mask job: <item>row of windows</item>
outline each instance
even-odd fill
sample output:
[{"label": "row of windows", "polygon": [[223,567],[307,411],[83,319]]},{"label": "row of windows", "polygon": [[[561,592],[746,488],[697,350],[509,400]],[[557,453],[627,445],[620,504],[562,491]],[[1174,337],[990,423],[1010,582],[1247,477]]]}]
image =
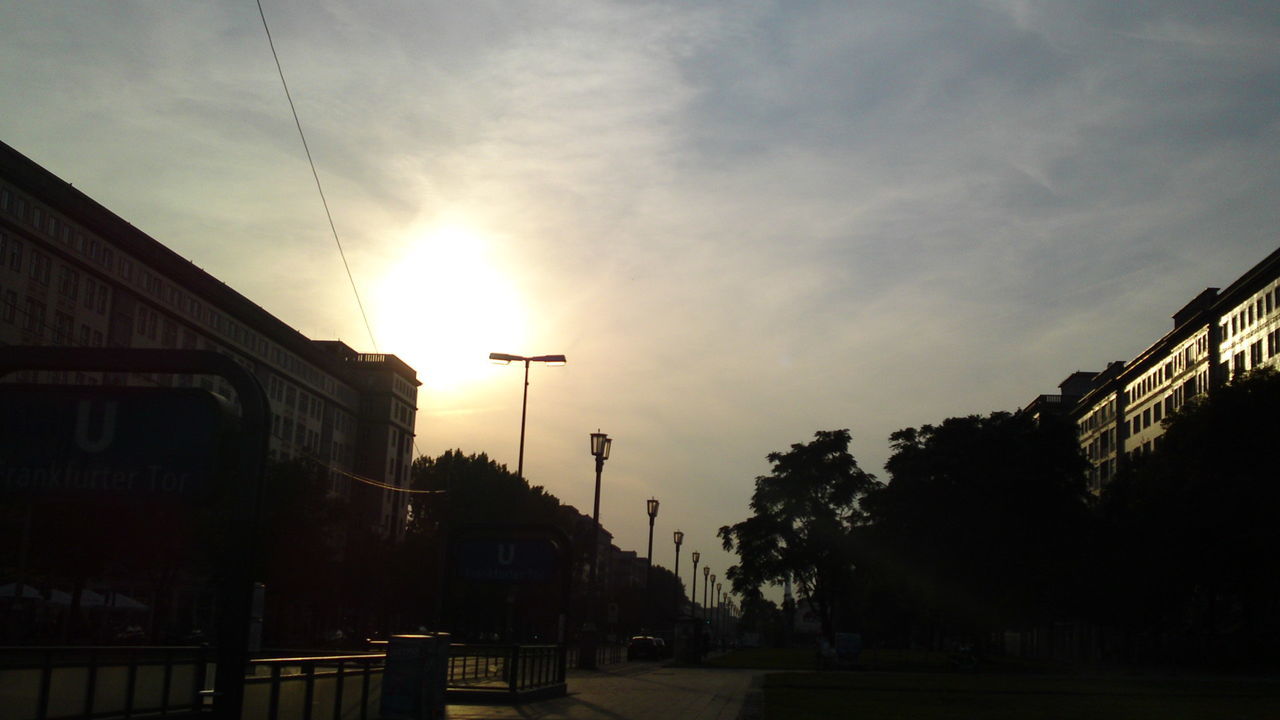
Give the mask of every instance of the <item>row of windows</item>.
[{"label": "row of windows", "polygon": [[[210,328],[240,347],[285,369],[289,374],[300,377],[312,387],[321,388],[328,394],[334,394],[339,388],[331,377],[292,354],[270,343],[262,336],[205,304],[144,266],[136,273],[134,261],[93,236],[75,229],[70,222],[61,221],[56,214],[8,187],[0,187],[0,209],[16,217],[37,231],[63,243],[124,280],[158,301],[166,302],[181,313]],[[48,257],[43,257],[32,269],[33,278],[48,286]],[[22,245],[15,240],[12,261],[16,270],[21,264]],[[359,400],[353,390],[339,400],[351,404]],[[6,254],[0,248],[0,260]]]},{"label": "row of windows", "polygon": [[1233,377],[1238,376],[1250,369],[1259,367],[1280,353],[1280,328],[1267,334],[1264,339],[1260,339],[1251,343],[1247,349],[1247,361],[1246,357],[1246,350],[1237,351],[1234,356],[1225,362],[1229,375]]},{"label": "row of windows", "polygon": [[1233,336],[1246,330],[1280,308],[1280,286],[1269,290],[1247,303],[1228,319],[1224,319],[1221,326],[1222,336],[1224,341]]}]

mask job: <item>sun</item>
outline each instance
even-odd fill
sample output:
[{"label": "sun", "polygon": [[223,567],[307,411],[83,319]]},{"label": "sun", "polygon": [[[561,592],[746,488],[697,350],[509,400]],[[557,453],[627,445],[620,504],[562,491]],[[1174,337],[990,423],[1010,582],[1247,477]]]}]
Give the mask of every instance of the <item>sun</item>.
[{"label": "sun", "polygon": [[381,351],[397,355],[414,367],[424,388],[444,392],[457,391],[479,380],[491,377],[488,353],[497,349],[523,346],[526,326],[523,307],[514,279],[502,269],[486,236],[462,225],[439,225],[414,234],[406,241],[403,253],[389,264],[372,294],[372,321]]}]

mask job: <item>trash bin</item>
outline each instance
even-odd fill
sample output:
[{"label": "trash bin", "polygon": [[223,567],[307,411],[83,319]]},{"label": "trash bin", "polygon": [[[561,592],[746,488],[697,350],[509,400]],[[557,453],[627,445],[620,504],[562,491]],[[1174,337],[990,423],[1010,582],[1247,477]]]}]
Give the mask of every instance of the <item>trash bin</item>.
[{"label": "trash bin", "polygon": [[381,714],[382,720],[433,720],[444,717],[444,704],[450,636],[444,632],[425,635],[395,635],[388,640],[382,687]]}]

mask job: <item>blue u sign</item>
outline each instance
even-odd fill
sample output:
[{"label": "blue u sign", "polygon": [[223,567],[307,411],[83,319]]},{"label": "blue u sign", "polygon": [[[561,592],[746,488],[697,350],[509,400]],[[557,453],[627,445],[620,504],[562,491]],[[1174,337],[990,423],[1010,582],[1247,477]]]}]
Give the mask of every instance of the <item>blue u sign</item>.
[{"label": "blue u sign", "polygon": [[146,388],[112,388],[7,386],[0,393],[0,498],[38,497],[68,499],[94,497],[197,499],[207,493],[220,464],[220,446],[232,421],[224,405],[208,392],[193,390],[162,390]]},{"label": "blue u sign", "polygon": [[555,576],[557,560],[556,546],[550,540],[538,539],[500,539],[487,538],[463,540],[458,546],[458,573],[464,580],[487,582],[514,583],[534,583],[551,581]]}]

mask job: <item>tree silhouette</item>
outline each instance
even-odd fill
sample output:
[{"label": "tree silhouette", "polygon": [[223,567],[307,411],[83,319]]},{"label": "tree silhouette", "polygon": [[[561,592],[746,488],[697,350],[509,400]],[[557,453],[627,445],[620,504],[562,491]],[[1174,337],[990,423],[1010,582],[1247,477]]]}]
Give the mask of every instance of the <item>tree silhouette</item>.
[{"label": "tree silhouette", "polygon": [[1128,630],[1130,659],[1171,661],[1260,660],[1280,636],[1280,581],[1272,568],[1280,549],[1280,526],[1274,516],[1280,500],[1274,443],[1280,432],[1280,374],[1267,368],[1239,378],[1166,418],[1163,440],[1154,452],[1138,458],[1103,491],[1100,510],[1109,550],[1102,568],[1104,584],[1116,590],[1102,619]]},{"label": "tree silhouette", "polygon": [[860,535],[863,565],[881,589],[897,597],[916,625],[930,624],[934,645],[947,633],[970,636],[1052,617],[1066,605],[1084,570],[1079,547],[1088,527],[1088,499],[1084,477],[1085,465],[1069,423],[1051,421],[1040,423],[1023,415],[997,414],[946,419],[940,424],[900,430],[891,435],[893,453],[886,465],[891,480],[871,493],[864,502],[872,527]]},{"label": "tree silhouette", "polygon": [[849,591],[854,563],[851,530],[865,519],[857,503],[874,486],[874,477],[860,469],[848,448],[851,438],[848,430],[815,432],[815,439],[807,444],[793,444],[788,452],[771,452],[767,457],[773,467],[771,473],[757,478],[751,502],[752,516],[736,525],[721,527],[718,533],[726,550],[738,553],[739,562],[725,573],[737,594],[750,598],[758,596],[762,585],[793,580],[801,596],[810,600],[820,617],[823,633],[833,640],[834,619],[838,604]]}]

